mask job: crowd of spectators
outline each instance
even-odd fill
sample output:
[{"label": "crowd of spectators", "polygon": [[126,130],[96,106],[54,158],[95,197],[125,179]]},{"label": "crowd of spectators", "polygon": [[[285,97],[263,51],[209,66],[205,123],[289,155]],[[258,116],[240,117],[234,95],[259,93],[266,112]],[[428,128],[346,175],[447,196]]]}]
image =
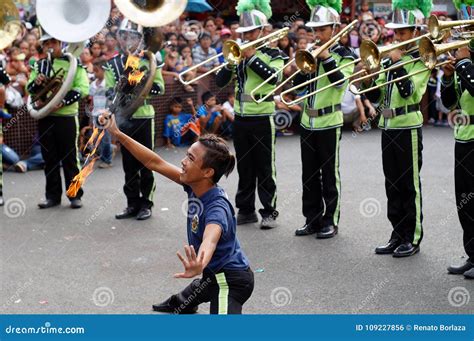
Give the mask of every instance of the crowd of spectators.
[{"label": "crowd of spectators", "polygon": [[[181,72],[183,80],[190,80],[226,62],[221,54],[223,44],[230,39],[241,42],[240,35],[235,31],[239,26],[238,21],[227,20],[221,16],[208,16],[204,21],[190,20],[185,12],[178,20],[161,28],[162,45],[160,50],[156,52],[157,59],[163,63],[162,72],[166,82],[178,82]],[[196,133],[215,132],[229,138],[232,134],[233,108],[233,95],[224,103],[217,103],[216,97],[208,92],[198,92],[198,104],[172,95],[169,114],[164,123],[164,136],[167,146],[180,145],[194,141]],[[41,33],[35,16],[23,11],[26,33],[8,48],[0,52],[0,63],[11,77],[11,82],[6,89],[6,107],[16,109],[25,104],[28,95],[25,88],[30,72],[36,61],[47,56],[39,41]],[[82,65],[86,68],[92,89],[91,102],[98,88],[104,85],[102,69],[107,61],[119,53],[119,46],[116,35],[123,17],[115,6],[111,12],[107,26],[89,41],[79,56]],[[394,31],[384,28],[386,19],[374,17],[367,3],[363,2],[358,15],[359,23],[349,34],[341,38],[340,44],[354,49],[357,55],[362,39],[370,39],[380,45],[392,44],[394,40]],[[292,17],[291,21],[275,22],[264,30],[266,34],[286,26],[290,28],[289,34],[271,45],[278,47],[292,59],[298,49],[305,49],[315,42],[312,30],[306,27],[304,19],[299,17]],[[352,123],[355,130],[370,129],[370,125],[365,124],[369,115],[375,110],[369,101],[347,92],[343,101],[343,110],[348,122]],[[446,110],[439,101],[439,87],[442,71],[434,69],[429,89],[429,122],[438,126],[446,125]],[[286,106],[276,93],[276,113],[290,114],[292,125],[283,127],[282,133],[291,134],[296,130],[303,105]],[[111,166],[114,147],[108,139],[104,139],[104,144],[109,146],[101,148],[102,168]],[[285,78],[296,71],[296,64],[289,66],[283,71]],[[198,91],[195,84],[183,85],[183,90],[190,93]],[[86,120],[82,125],[83,138],[88,138],[86,133],[92,122]],[[197,69],[189,71],[190,66],[201,64]],[[297,97],[299,93],[291,93],[287,96]],[[343,21],[342,27],[347,26],[347,21]],[[187,119],[176,119],[181,115]],[[191,134],[181,136],[182,132]]]}]

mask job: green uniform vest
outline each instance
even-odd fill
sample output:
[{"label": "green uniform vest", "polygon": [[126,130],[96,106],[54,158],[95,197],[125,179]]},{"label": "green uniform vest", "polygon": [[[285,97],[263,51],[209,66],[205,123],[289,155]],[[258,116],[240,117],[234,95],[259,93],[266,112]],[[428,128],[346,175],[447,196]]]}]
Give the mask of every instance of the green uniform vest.
[{"label": "green uniform vest", "polygon": [[[242,74],[236,77],[244,77],[243,82],[243,88],[241,92],[239,86],[240,82],[236,79],[235,86],[235,94],[234,109],[237,115],[246,116],[264,116],[273,115],[275,111],[275,105],[274,101],[266,101],[259,104],[251,99],[241,100],[238,95],[240,93],[250,96],[252,90],[262,83],[263,79],[250,68],[247,66]],[[262,60],[266,64],[276,70],[278,70],[282,68],[284,64],[284,58],[279,54],[272,57],[272,56],[257,49],[255,56]],[[266,95],[275,89],[276,85],[268,84],[268,83],[261,87],[257,95]],[[233,67],[233,73],[237,73],[237,67]]]},{"label": "green uniform vest", "polygon": [[[454,134],[456,141],[463,142],[467,142],[474,141],[474,124],[471,123],[474,119],[474,96],[471,96],[468,90],[464,90],[464,91],[458,99],[461,110],[460,115],[470,115],[470,117],[465,120],[461,118],[457,118],[461,122],[467,122],[468,124],[456,126],[454,130]],[[457,76],[455,83],[457,88],[458,80],[457,82]],[[459,91],[456,92],[459,93]]]},{"label": "green uniform vest", "polygon": [[[414,87],[413,94],[407,98],[403,98],[400,94],[397,85],[394,83],[381,88],[381,96],[378,101],[381,106],[385,108],[392,108],[392,109],[420,103],[422,98],[426,91],[431,72],[425,66],[421,61],[420,61],[403,66],[408,73],[415,72],[421,70],[427,70],[411,77],[410,78]],[[421,111],[413,111],[402,115],[391,118],[380,117],[379,128],[388,129],[408,129],[421,127],[423,123],[423,116]],[[381,84],[387,81],[387,73],[383,73],[375,82],[377,84]],[[404,55],[400,61],[403,62],[413,59],[413,57],[409,55]]]},{"label": "green uniform vest", "polygon": [[[341,110],[318,117],[310,117],[307,112],[308,109],[320,109],[336,105],[341,104],[345,91],[348,85],[348,80],[340,86],[336,85],[325,90],[313,96],[306,98],[303,108],[303,113],[301,119],[301,126],[306,129],[311,130],[322,130],[340,127],[343,125],[343,114]],[[353,58],[345,58],[334,52],[329,53],[335,61],[336,61],[337,67],[353,62]],[[319,89],[327,86],[331,84],[330,79],[326,76],[317,81],[316,88]],[[342,74],[346,77],[352,74],[354,70],[354,64],[341,69]],[[322,63],[319,63],[317,74],[318,76],[325,73]],[[309,91],[311,91],[311,87],[308,87]]]}]

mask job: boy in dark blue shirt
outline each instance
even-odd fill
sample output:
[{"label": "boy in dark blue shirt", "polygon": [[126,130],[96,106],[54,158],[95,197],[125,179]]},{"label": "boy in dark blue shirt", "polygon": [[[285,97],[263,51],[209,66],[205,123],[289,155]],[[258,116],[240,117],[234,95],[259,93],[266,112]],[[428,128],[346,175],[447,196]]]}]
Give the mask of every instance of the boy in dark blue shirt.
[{"label": "boy in dark blue shirt", "polygon": [[[166,139],[166,147],[180,146],[189,145],[195,142],[198,136],[200,135],[199,126],[194,124],[194,115],[185,113],[182,112],[182,101],[180,97],[176,97],[171,100],[170,109],[171,114],[167,115],[164,122],[164,131],[163,135]],[[187,102],[194,111],[193,103],[191,98],[187,98]],[[189,126],[196,129],[182,129]]]},{"label": "boy in dark blue shirt", "polygon": [[224,190],[216,184],[223,175],[229,176],[235,165],[235,157],[230,153],[225,141],[214,135],[203,136],[188,149],[186,157],[182,160],[180,168],[167,162],[152,151],[118,130],[113,116],[105,114],[101,118],[101,124],[105,124],[109,130],[128,151],[144,165],[183,186],[188,195],[188,207],[187,230],[189,245],[185,246],[185,258],[178,251],[177,255],[184,267],[184,272],[175,274],[175,278],[192,278],[202,274],[202,279],[196,279],[179,294],[173,295],[161,304],[153,305],[155,311],[183,314],[196,312],[198,305],[204,302],[210,302],[210,314],[241,314],[243,305],[251,295],[254,285],[254,277],[246,257],[236,236],[236,225],[235,212]]}]

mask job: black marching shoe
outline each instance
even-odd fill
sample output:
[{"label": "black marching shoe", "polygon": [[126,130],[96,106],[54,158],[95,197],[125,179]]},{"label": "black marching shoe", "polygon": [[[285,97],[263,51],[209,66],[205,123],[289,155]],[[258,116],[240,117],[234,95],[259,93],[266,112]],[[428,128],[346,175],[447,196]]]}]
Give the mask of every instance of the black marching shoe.
[{"label": "black marching shoe", "polygon": [[183,314],[193,314],[197,312],[198,310],[198,306],[184,306],[183,309],[178,301],[177,296],[178,295],[172,295],[172,296],[163,302],[158,304],[154,304],[152,307],[154,311],[166,313]]},{"label": "black marching shoe", "polygon": [[324,227],[316,231],[316,239],[326,239],[334,237],[338,232],[338,227],[333,225],[329,225]]},{"label": "black marching shoe", "polygon": [[461,275],[470,270],[474,268],[474,264],[469,258],[463,265],[457,266],[450,266],[447,268],[448,272],[448,273],[453,274]]},{"label": "black marching shoe", "polygon": [[139,210],[137,208],[131,207],[126,207],[123,211],[115,215],[115,218],[118,219],[125,219],[138,216],[137,215]]},{"label": "black marching shoe", "polygon": [[393,253],[398,246],[400,246],[401,242],[400,240],[394,239],[390,239],[388,243],[384,245],[376,247],[375,252],[377,254],[393,254]]},{"label": "black marching shoe", "polygon": [[45,209],[56,206],[60,205],[60,201],[56,201],[51,199],[46,199],[38,204],[38,207],[41,209]]},{"label": "black marching shoe", "polygon": [[463,274],[466,279],[474,279],[474,268],[470,268],[472,269],[468,270]]},{"label": "black marching shoe", "polygon": [[258,222],[258,218],[256,212],[253,212],[248,214],[244,214],[239,212],[237,215],[237,225],[241,225],[245,224]]},{"label": "black marching shoe", "polygon": [[310,224],[306,224],[296,230],[295,231],[295,236],[303,236],[310,235],[316,233],[316,229]]},{"label": "black marching shoe", "polygon": [[405,242],[407,243],[403,243],[396,248],[393,253],[393,257],[399,258],[402,257],[406,257],[411,256],[415,254],[420,251],[419,245],[414,245],[409,242]]},{"label": "black marching shoe", "polygon": [[80,208],[82,207],[82,203],[81,199],[72,199],[70,205],[71,208],[76,209]]},{"label": "black marching shoe", "polygon": [[152,213],[151,209],[147,208],[141,208],[137,214],[136,217],[137,220],[146,220],[150,218],[152,214]]}]

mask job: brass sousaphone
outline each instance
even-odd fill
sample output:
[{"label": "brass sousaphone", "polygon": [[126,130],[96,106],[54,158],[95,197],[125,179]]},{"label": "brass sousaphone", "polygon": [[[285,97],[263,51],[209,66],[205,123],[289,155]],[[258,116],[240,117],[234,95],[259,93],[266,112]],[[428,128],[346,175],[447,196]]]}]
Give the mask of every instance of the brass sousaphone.
[{"label": "brass sousaphone", "polygon": [[[55,39],[72,44],[83,42],[98,33],[104,26],[109,16],[111,6],[109,1],[99,0],[37,0],[36,9],[38,19],[43,29]],[[35,119],[40,119],[45,117],[51,113],[54,109],[64,98],[71,88],[77,68],[77,60],[75,56],[68,52],[64,54],[67,58],[69,62],[69,70],[61,70],[46,80],[42,90],[37,95],[28,97],[27,106],[30,115]]]},{"label": "brass sousaphone", "polygon": [[19,17],[19,13],[13,1],[14,0],[3,0],[0,9],[0,50],[2,50],[9,46],[18,36],[22,31],[22,25]]}]

